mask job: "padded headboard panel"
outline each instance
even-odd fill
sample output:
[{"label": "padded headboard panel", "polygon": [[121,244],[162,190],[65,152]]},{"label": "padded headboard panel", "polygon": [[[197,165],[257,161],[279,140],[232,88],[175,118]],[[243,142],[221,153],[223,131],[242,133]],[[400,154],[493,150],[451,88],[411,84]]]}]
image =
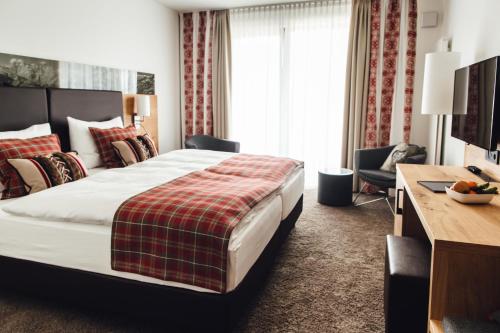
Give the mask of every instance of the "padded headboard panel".
[{"label": "padded headboard panel", "polygon": [[32,125],[37,124],[45,123],[49,122],[46,90],[43,88],[22,88],[0,87],[0,131],[12,131],[24,129]]},{"label": "padded headboard panel", "polygon": [[60,138],[63,151],[70,151],[69,133],[67,121],[67,116],[86,121],[102,121],[109,120],[118,116],[123,117],[123,99],[122,92],[112,91],[79,90],[77,89],[47,89],[49,105],[49,115],[53,133],[57,133]]}]

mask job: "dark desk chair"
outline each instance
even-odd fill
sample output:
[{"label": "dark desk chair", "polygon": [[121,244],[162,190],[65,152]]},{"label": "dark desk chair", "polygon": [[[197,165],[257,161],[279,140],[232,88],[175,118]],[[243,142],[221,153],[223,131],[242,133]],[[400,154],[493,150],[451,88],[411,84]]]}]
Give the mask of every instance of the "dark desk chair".
[{"label": "dark desk chair", "polygon": [[198,149],[218,151],[239,153],[240,149],[240,143],[238,142],[220,139],[211,136],[205,135],[194,135],[186,140],[185,145],[185,149]]},{"label": "dark desk chair", "polygon": [[[354,168],[355,173],[360,179],[364,181],[364,185],[360,191],[356,196],[353,203],[355,206],[359,206],[375,202],[381,200],[385,200],[394,214],[394,210],[389,200],[389,189],[396,187],[396,173],[380,170],[380,168],[392,151],[395,146],[396,145],[383,147],[367,149],[359,149],[355,151],[355,164]],[[383,193],[383,197],[368,201],[356,204],[358,198],[369,183],[380,188],[381,192]],[[424,164],[427,156],[426,152],[406,158],[403,163],[414,164]]]}]

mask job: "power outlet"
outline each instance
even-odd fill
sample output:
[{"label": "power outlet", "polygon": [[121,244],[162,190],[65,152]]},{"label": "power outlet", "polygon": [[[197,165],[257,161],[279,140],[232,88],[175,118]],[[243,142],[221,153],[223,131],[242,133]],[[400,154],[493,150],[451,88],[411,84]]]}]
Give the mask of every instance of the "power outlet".
[{"label": "power outlet", "polygon": [[496,164],[500,164],[500,156],[499,151],[487,151],[486,154],[486,159],[491,162]]}]

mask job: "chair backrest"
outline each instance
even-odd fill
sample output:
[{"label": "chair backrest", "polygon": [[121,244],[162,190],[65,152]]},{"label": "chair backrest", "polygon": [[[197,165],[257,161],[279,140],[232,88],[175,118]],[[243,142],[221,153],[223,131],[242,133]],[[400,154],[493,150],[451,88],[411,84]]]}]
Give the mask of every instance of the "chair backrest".
[{"label": "chair backrest", "polygon": [[219,151],[228,152],[239,153],[240,149],[240,143],[238,142],[220,139],[211,136],[205,135],[194,135],[186,140],[185,145],[186,149],[199,149]]}]

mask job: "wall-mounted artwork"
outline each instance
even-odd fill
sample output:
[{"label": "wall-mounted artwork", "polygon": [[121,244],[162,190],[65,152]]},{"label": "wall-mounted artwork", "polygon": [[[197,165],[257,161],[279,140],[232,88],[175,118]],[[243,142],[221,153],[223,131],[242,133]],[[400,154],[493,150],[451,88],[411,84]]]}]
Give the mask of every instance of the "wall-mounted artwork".
[{"label": "wall-mounted artwork", "polygon": [[65,88],[97,90],[113,90],[131,94],[155,94],[155,78],[154,74],[139,72],[123,69],[118,69],[100,66],[90,65],[22,56],[2,53],[0,53],[0,86],[21,87],[30,87]]}]

